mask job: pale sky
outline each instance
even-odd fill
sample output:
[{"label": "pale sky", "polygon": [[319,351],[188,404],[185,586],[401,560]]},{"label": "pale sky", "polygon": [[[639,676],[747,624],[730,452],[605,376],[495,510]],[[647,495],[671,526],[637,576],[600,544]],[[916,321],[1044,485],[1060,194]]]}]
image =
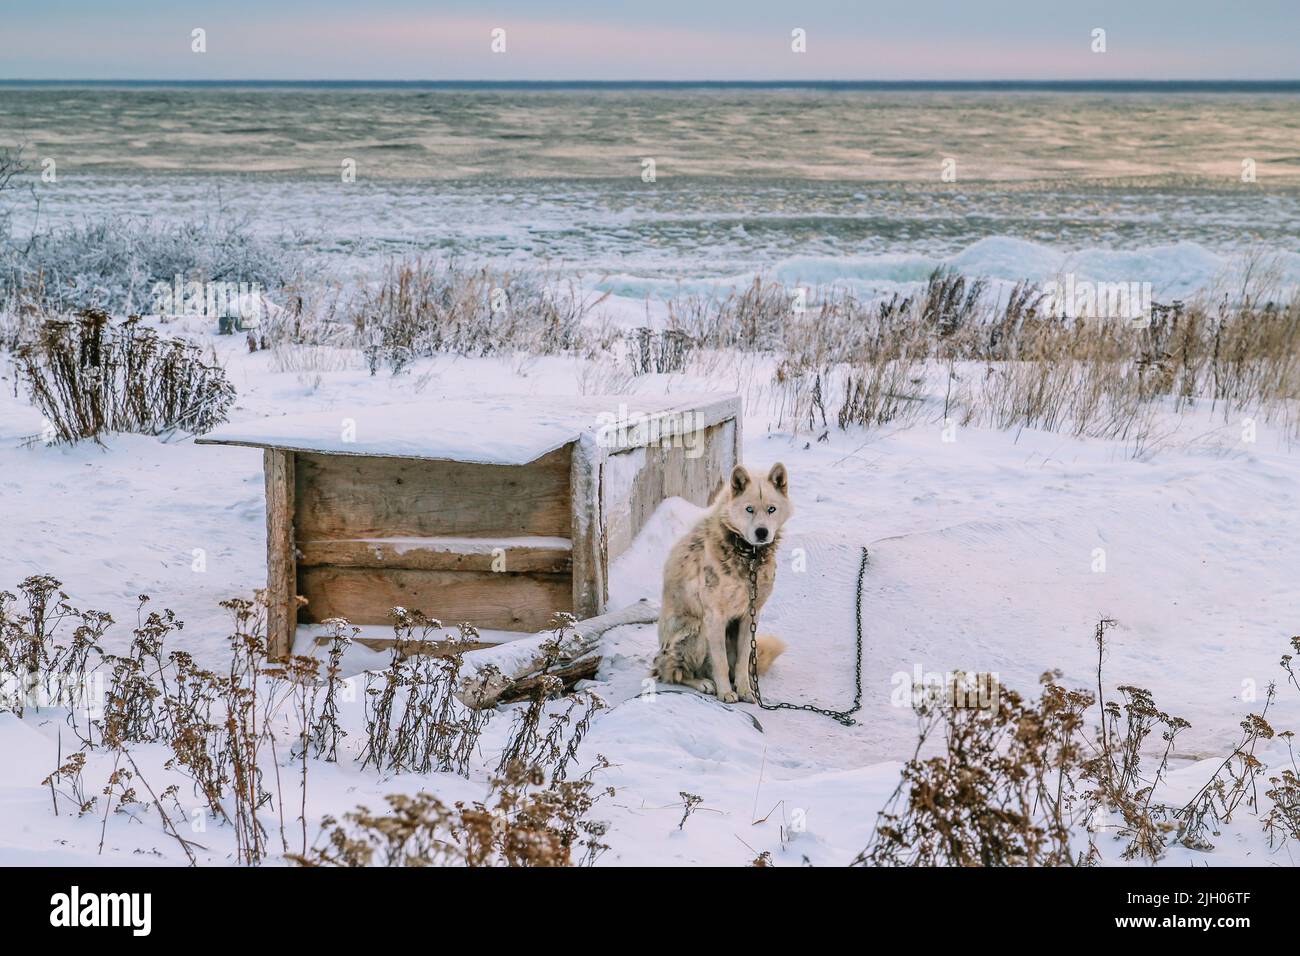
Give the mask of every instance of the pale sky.
[{"label": "pale sky", "polygon": [[[913,0],[909,2],[724,0],[506,0],[471,3],[454,0],[291,0],[44,0],[8,4],[0,14],[0,79],[77,79],[708,80],[1267,79],[1300,79],[1300,0],[1084,0]],[[194,29],[206,30],[206,53],[191,52]],[[1093,53],[1093,30],[1105,29],[1106,53]],[[791,52],[794,29],[806,33],[806,53]],[[505,30],[505,53],[492,53],[492,32]]]}]

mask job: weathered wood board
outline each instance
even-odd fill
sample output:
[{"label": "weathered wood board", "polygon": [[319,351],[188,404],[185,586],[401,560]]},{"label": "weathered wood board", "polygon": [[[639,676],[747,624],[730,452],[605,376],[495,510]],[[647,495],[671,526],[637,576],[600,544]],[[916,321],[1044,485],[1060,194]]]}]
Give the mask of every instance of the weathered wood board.
[{"label": "weathered wood board", "polygon": [[266,505],[267,565],[267,651],[272,660],[288,657],[297,622],[297,593],[294,519],[295,453],[267,448],[263,453]]},{"label": "weathered wood board", "polygon": [[295,523],[301,539],[440,536],[508,537],[526,535],[569,537],[571,530],[569,475],[571,453],[567,446],[526,465],[488,465],[450,461],[297,453]]},{"label": "weathered wood board", "polygon": [[[370,538],[366,539],[310,539],[297,541],[298,567],[323,566],[380,569],[390,568],[430,571],[536,572],[569,573],[572,567],[571,546],[567,539],[556,538],[470,539],[403,539]],[[475,540],[483,542],[478,546],[471,544]]]},{"label": "weathered wood board", "polygon": [[300,567],[298,575],[298,591],[308,602],[299,612],[301,621],[318,623],[332,617],[343,617],[355,624],[382,624],[392,622],[391,609],[397,607],[417,609],[449,626],[465,621],[482,628],[521,631],[544,630],[556,611],[572,611],[572,583],[569,574],[549,573],[505,573],[470,571],[425,571],[402,569],[369,569],[322,567]]},{"label": "weathered wood board", "polygon": [[627,549],[664,498],[676,496],[701,506],[707,504],[736,461],[737,426],[735,421],[725,421],[704,430],[703,439],[696,437],[691,446],[656,447],[652,446],[633,448],[610,455],[605,466],[603,513],[606,517],[605,543],[607,559],[611,560]]}]

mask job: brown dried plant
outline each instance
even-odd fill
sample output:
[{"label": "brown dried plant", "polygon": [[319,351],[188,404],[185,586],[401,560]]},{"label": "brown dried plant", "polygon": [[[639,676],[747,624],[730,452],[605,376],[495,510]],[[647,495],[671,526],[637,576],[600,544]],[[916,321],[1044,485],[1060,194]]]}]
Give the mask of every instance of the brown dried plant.
[{"label": "brown dried plant", "polygon": [[224,421],[235,392],[215,358],[206,361],[200,349],[181,340],[163,337],[134,317],[115,325],[107,313],[97,308],[80,312],[74,321],[55,319],[45,321],[35,339],[20,346],[15,353],[19,375],[26,384],[31,402],[49,422],[52,440],[70,443],[118,432],[158,434],[177,429],[200,435]]}]

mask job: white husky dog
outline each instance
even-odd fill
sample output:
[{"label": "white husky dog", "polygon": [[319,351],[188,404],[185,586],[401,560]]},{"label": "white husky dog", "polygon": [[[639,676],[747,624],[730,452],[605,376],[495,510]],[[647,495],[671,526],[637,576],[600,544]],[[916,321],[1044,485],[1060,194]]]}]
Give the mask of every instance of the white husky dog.
[{"label": "white husky dog", "polygon": [[[687,685],[727,702],[756,700],[750,677],[750,569],[757,568],[756,615],[774,589],[777,544],[782,526],[792,513],[786,468],[779,462],[761,479],[739,464],[708,514],[672,548],[666,563],[659,629],[660,648],[653,668],[662,681]],[[776,637],[757,636],[757,672],[764,673],[786,645]]]}]

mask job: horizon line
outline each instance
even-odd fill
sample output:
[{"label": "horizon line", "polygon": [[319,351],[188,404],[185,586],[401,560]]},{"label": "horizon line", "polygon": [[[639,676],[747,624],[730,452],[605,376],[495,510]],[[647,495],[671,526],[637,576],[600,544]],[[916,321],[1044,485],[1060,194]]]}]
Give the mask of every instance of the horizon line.
[{"label": "horizon line", "polygon": [[181,87],[276,87],[392,88],[517,88],[530,87],[582,89],[689,88],[920,89],[953,89],[986,90],[1018,89],[1044,91],[1095,90],[1134,91],[1160,90],[1181,91],[1209,91],[1300,92],[1300,78],[1290,79],[855,79],[761,79],[681,79],[677,80],[649,79],[621,80],[597,79],[265,79],[193,78],[189,79],[127,78],[0,78],[0,86]]}]

